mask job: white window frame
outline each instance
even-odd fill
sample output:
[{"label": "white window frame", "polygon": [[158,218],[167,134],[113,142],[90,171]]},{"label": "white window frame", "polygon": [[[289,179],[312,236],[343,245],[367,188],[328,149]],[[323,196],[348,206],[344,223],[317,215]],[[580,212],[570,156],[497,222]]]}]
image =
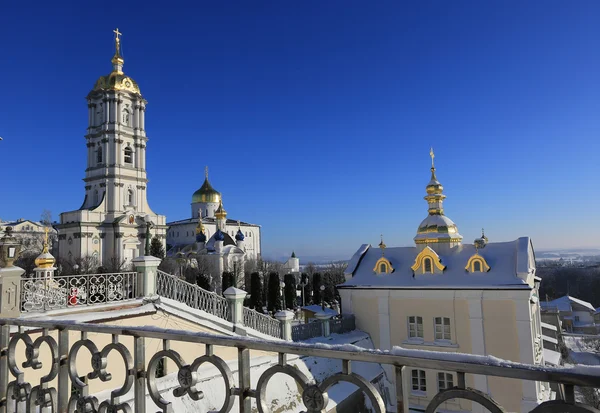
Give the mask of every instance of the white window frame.
[{"label": "white window frame", "polygon": [[417,369],[412,369],[411,372],[411,393],[424,396],[427,391],[426,374],[425,370]]},{"label": "white window frame", "polygon": [[423,318],[419,316],[407,316],[408,340],[418,340],[423,341],[424,337]]},{"label": "white window frame", "polygon": [[438,388],[438,392],[441,391],[449,389],[453,387],[454,387],[454,377],[452,373],[438,372],[437,375]]},{"label": "white window frame", "polygon": [[[434,337],[435,341],[442,342],[451,342],[452,338],[452,331],[451,322],[449,317],[434,317]],[[440,320],[440,323],[437,321]]]}]

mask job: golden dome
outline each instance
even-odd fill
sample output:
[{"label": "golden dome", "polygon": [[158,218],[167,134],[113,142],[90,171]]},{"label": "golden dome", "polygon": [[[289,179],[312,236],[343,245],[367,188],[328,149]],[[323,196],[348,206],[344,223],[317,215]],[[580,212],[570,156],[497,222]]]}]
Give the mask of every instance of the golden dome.
[{"label": "golden dome", "polygon": [[200,189],[194,192],[192,199],[192,203],[202,202],[203,203],[215,202],[220,202],[221,198],[221,194],[212,187],[208,180],[208,177],[206,177],[204,182]]},{"label": "golden dome", "polygon": [[131,78],[125,75],[123,72],[113,71],[108,75],[100,77],[96,82],[93,89],[94,91],[99,90],[118,90],[127,91],[138,94],[141,94],[138,84]]},{"label": "golden dome", "polygon": [[45,231],[45,236],[42,253],[35,259],[35,264],[37,268],[49,268],[53,267],[53,266],[56,261],[54,257],[49,253],[48,246],[48,232],[49,230],[46,226]]},{"label": "golden dome", "polygon": [[215,217],[218,219],[225,219],[227,215],[227,213],[223,207],[222,200],[223,199],[220,199],[218,208],[215,212]]},{"label": "golden dome", "polygon": [[431,178],[426,187],[427,194],[424,198],[428,204],[428,216],[420,223],[414,240],[416,244],[426,244],[442,242],[461,242],[462,238],[455,223],[449,218],[444,215],[443,202],[446,197],[443,193],[443,187],[435,175],[434,156],[433,149],[431,149],[430,154],[432,160],[431,173]]}]

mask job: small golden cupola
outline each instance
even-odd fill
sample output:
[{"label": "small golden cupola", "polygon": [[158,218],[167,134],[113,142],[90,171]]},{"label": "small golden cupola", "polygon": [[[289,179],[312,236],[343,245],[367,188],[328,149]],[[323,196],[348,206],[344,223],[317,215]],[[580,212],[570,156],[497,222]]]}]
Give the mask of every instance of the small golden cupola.
[{"label": "small golden cupola", "polygon": [[222,197],[219,201],[219,206],[215,212],[215,217],[220,220],[222,219],[226,219],[227,213],[223,206],[222,199]]},{"label": "small golden cupola", "polygon": [[36,278],[45,279],[49,279],[53,278],[54,272],[56,269],[54,265],[56,261],[54,257],[49,253],[49,249],[48,236],[49,228],[45,226],[45,234],[42,253],[35,259],[35,263],[36,267],[34,271],[36,275]]},{"label": "small golden cupola", "polygon": [[393,272],[396,270],[392,266],[391,262],[385,257],[385,250],[387,247],[383,241],[383,237],[381,234],[381,240],[378,246],[381,250],[381,256],[374,266],[373,271],[377,274],[388,274]]},{"label": "small golden cupola", "polygon": [[113,71],[109,74],[105,76],[101,76],[96,82],[93,90],[121,90],[130,92],[141,95],[140,89],[137,83],[132,78],[125,75],[123,71],[124,60],[121,53],[121,41],[120,37],[122,34],[117,27],[117,29],[112,31],[115,33],[115,54],[111,60],[113,67]]},{"label": "small golden cupola", "polygon": [[485,235],[483,228],[482,230],[482,236],[474,240],[475,253],[469,259],[464,269],[471,273],[484,272],[488,272],[491,268],[483,256],[478,252],[486,246],[488,239]]},{"label": "small golden cupola", "polygon": [[420,223],[414,240],[417,246],[428,246],[438,245],[443,242],[451,247],[461,244],[462,237],[459,233],[456,224],[450,219],[444,215],[443,202],[446,197],[443,193],[443,187],[436,177],[436,169],[434,163],[434,153],[432,147],[430,151],[431,163],[431,178],[426,187],[427,194],[424,198],[428,204],[428,216]]}]

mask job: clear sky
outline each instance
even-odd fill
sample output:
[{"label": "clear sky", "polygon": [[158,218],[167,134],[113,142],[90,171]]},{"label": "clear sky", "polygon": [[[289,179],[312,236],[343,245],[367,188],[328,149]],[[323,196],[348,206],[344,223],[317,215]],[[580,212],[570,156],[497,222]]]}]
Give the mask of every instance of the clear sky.
[{"label": "clear sky", "polygon": [[378,243],[381,232],[389,246],[411,245],[418,225],[426,215],[425,186],[429,179],[429,146],[435,147],[438,177],[446,189],[445,213],[455,221],[466,242],[472,242],[484,226],[490,241],[510,240],[528,234],[537,249],[564,247],[599,247],[598,203],[600,111],[600,1],[333,1],[251,1],[174,2],[121,2],[0,2],[1,103],[0,107],[0,164],[3,169],[0,219],[38,218],[43,209],[50,209],[57,220],[60,212],[77,209],[83,201],[86,148],[87,107],[85,97],[99,76],[110,73],[115,26],[123,33],[124,71],[138,82],[147,103],[149,198],[151,207],[171,220],[189,218],[191,194],[202,185],[205,165],[209,166],[212,185],[222,193],[229,217],[262,225],[264,256],[279,257],[294,251],[301,257],[347,258],[363,243]]}]

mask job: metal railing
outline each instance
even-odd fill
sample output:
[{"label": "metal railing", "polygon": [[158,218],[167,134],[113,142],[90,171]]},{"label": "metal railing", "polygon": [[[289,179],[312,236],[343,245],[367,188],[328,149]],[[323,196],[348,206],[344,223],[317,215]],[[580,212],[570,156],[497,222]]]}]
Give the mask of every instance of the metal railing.
[{"label": "metal railing", "polygon": [[201,310],[230,322],[229,306],[226,299],[213,292],[208,291],[194,284],[189,283],[173,275],[157,270],[156,293],[161,296],[181,302],[193,308]]},{"label": "metal railing", "polygon": [[329,320],[330,324],[330,332],[333,334],[341,334],[352,331],[356,329],[355,324],[355,315],[344,315],[339,318],[331,319]]},{"label": "metal railing", "polygon": [[137,298],[137,272],[122,272],[121,273],[91,274],[60,276],[49,278],[40,278],[30,277],[21,279],[21,312],[39,312],[70,307],[107,303]]},{"label": "metal railing", "polygon": [[243,324],[262,333],[275,337],[281,337],[281,323],[277,320],[269,316],[262,314],[255,310],[247,307],[243,307]]},{"label": "metal railing", "polygon": [[[16,411],[18,404],[30,411],[79,412],[106,411],[143,412],[156,410],[153,406],[146,406],[146,393],[162,412],[173,412],[173,405],[163,397],[159,389],[156,373],[160,364],[169,366],[167,373],[177,378],[172,396],[176,398],[187,396],[191,405],[203,398],[199,369],[204,362],[216,367],[225,384],[225,398],[222,406],[215,409],[221,412],[230,412],[235,402],[240,413],[250,413],[254,409],[251,403],[254,398],[259,413],[271,412],[271,398],[267,397],[267,387],[271,378],[278,373],[292,377],[298,384],[299,399],[310,413],[327,411],[328,399],[327,391],[334,385],[341,382],[353,383],[369,399],[372,410],[378,413],[385,412],[384,396],[368,379],[352,371],[354,361],[390,365],[396,374],[390,379],[395,387],[397,412],[408,412],[410,368],[426,369],[456,373],[457,380],[454,387],[440,391],[430,400],[425,412],[432,413],[444,402],[451,399],[463,399],[479,403],[493,413],[504,411],[487,393],[467,387],[468,375],[482,375],[531,381],[559,383],[564,399],[545,402],[536,411],[593,412],[593,408],[575,402],[575,386],[600,388],[600,373],[595,369],[547,367],[505,361],[493,357],[397,348],[386,351],[334,345],[327,346],[217,335],[192,331],[165,330],[149,327],[135,327],[25,319],[0,319],[0,413]],[[287,354],[342,360],[341,371],[318,382],[287,362]],[[262,351],[279,355],[279,362],[251,380],[250,351]],[[237,351],[237,372],[235,381],[230,365],[214,353],[214,346],[233,348]],[[113,376],[118,378],[110,395],[101,401],[89,392],[90,383],[102,383],[112,389]],[[184,343],[205,344],[205,354],[195,357],[189,353],[181,354],[171,348],[180,347]],[[163,340],[162,350],[152,353],[145,345],[147,339]],[[49,373],[31,382],[26,380],[38,369]],[[110,362],[109,353],[115,351],[123,358],[117,363]],[[89,364],[80,362],[81,357],[91,357],[91,371],[83,368]],[[44,358],[38,348],[45,344],[50,354]],[[131,390],[134,395],[127,402],[120,399]],[[88,333],[95,333],[93,341],[88,339]],[[168,364],[160,362],[168,358]]]},{"label": "metal railing", "polygon": [[301,341],[316,337],[323,336],[323,324],[320,320],[307,323],[292,326],[292,339],[294,342]]}]

